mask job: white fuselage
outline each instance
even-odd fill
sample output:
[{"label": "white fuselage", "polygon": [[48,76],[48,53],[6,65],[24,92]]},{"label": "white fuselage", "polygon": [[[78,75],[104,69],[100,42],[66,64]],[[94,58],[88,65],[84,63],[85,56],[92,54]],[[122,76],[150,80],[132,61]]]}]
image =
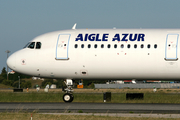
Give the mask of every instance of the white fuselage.
[{"label": "white fuselage", "polygon": [[[81,79],[180,79],[180,60],[178,60],[180,52],[180,45],[179,38],[180,30],[176,29],[80,29],[76,30],[70,30],[58,31],[45,34],[37,37],[29,43],[35,42],[33,47],[27,47],[16,52],[9,57],[7,61],[8,66],[15,71],[21,73],[34,76],[53,78]],[[41,45],[39,49],[37,44],[37,43]]]}]

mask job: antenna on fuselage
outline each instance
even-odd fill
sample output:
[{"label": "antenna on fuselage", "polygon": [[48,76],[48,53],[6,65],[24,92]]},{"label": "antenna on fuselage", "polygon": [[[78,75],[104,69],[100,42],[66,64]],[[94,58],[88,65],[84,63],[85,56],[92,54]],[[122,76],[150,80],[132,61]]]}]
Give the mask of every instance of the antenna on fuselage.
[{"label": "antenna on fuselage", "polygon": [[76,28],[77,23],[76,22],[72,28],[73,29],[75,30]]}]

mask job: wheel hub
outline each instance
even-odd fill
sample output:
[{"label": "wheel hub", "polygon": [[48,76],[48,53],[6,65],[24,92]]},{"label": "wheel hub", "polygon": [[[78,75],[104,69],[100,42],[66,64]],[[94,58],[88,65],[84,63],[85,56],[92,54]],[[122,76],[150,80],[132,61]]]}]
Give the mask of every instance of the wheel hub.
[{"label": "wheel hub", "polygon": [[65,95],[64,98],[67,102],[68,101],[70,100],[70,96],[69,95]]}]

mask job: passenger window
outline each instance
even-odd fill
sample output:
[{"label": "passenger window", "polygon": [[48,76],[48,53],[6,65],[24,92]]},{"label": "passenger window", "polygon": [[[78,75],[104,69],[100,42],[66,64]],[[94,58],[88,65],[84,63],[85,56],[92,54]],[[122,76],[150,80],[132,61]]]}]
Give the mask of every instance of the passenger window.
[{"label": "passenger window", "polygon": [[88,44],[88,48],[91,48],[91,44]]},{"label": "passenger window", "polygon": [[101,48],[104,48],[104,44],[101,44]]},{"label": "passenger window", "polygon": [[155,44],[154,46],[155,50],[157,48],[157,44]]},{"label": "passenger window", "polygon": [[84,44],[81,44],[81,48],[84,48]]},{"label": "passenger window", "polygon": [[78,48],[78,45],[76,43],[74,47],[77,48]]},{"label": "passenger window", "polygon": [[134,48],[137,48],[137,44],[136,45],[135,43]]},{"label": "passenger window", "polygon": [[148,44],[147,46],[148,50],[150,48],[150,44]]},{"label": "passenger window", "polygon": [[109,43],[107,47],[110,48],[111,46]]},{"label": "passenger window", "polygon": [[116,45],[115,43],[114,48],[117,48],[117,44]]},{"label": "passenger window", "polygon": [[36,45],[36,49],[40,49],[41,47],[41,42],[37,42]]},{"label": "passenger window", "polygon": [[124,44],[121,44],[121,48],[124,48]]},{"label": "passenger window", "polygon": [[97,48],[97,44],[96,45],[95,43],[94,48]]},{"label": "passenger window", "polygon": [[130,48],[130,44],[129,45],[128,43],[127,48]]},{"label": "passenger window", "polygon": [[34,49],[35,43],[36,42],[32,42],[28,47],[28,48],[33,49]]},{"label": "passenger window", "polygon": [[144,46],[145,45],[141,44],[141,48],[144,48]]}]

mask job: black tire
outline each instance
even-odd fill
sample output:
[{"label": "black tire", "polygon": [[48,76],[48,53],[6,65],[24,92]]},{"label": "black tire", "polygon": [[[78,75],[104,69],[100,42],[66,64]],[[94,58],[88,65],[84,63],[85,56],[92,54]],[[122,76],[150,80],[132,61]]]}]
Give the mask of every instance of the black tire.
[{"label": "black tire", "polygon": [[63,95],[63,101],[66,102],[72,102],[74,97],[73,96],[72,94],[68,93],[67,93]]},{"label": "black tire", "polygon": [[72,98],[72,99],[71,103],[74,99],[74,98],[73,94],[71,94]]}]

